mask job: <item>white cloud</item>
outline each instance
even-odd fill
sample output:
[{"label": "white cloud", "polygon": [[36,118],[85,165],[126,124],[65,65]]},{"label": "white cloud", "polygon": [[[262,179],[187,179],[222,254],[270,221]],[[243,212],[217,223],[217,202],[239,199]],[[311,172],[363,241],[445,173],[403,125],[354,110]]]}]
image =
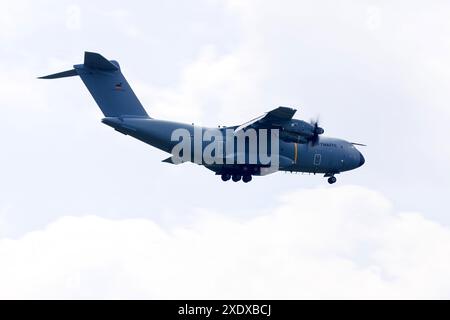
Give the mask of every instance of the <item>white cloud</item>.
[{"label": "white cloud", "polygon": [[257,298],[448,298],[450,294],[450,278],[447,273],[450,262],[450,230],[416,213],[398,213],[393,210],[390,202],[378,193],[359,187],[344,187],[297,191],[285,196],[277,208],[252,220],[235,220],[222,213],[199,213],[196,221],[190,225],[166,230],[149,220],[109,220],[97,217],[65,217],[53,223],[43,230],[32,232],[17,240],[0,240],[0,298]]},{"label": "white cloud", "polygon": [[[148,106],[150,111],[156,118],[171,119],[182,121],[204,121],[204,125],[211,125],[210,121],[225,118],[229,121],[238,121],[236,125],[246,120],[248,116],[255,116],[247,110],[254,110],[258,114],[262,112],[261,105],[262,105],[259,86],[265,78],[265,69],[261,54],[258,58],[252,54],[253,50],[246,45],[229,54],[219,54],[213,45],[207,45],[202,48],[197,59],[183,68],[177,87],[168,88],[151,86],[142,82],[135,83],[137,93]],[[207,110],[216,110],[212,116]],[[226,123],[217,123],[223,125]]]},{"label": "white cloud", "polygon": [[2,238],[4,230],[6,230],[6,224],[4,220],[4,215],[8,208],[5,205],[4,207],[0,207],[0,238]]},{"label": "white cloud", "polygon": [[49,109],[47,92],[36,79],[36,74],[33,74],[33,71],[24,69],[17,69],[12,71],[6,70],[0,67],[0,89],[1,103],[3,108],[10,108],[13,110],[18,110],[21,112],[28,109],[44,111]]},{"label": "white cloud", "polygon": [[379,7],[375,6],[369,6],[367,9],[367,26],[371,31],[375,31],[379,29],[382,25],[382,11]]},{"label": "white cloud", "polygon": [[0,1],[1,8],[0,13],[0,38],[10,39],[19,35],[24,31],[24,29],[28,28],[32,19],[32,13],[28,1]]},{"label": "white cloud", "polygon": [[77,5],[71,5],[66,8],[66,28],[72,31],[76,31],[81,29],[82,25],[81,22],[82,14],[81,7]]},{"label": "white cloud", "polygon": [[[142,35],[141,29],[137,26],[135,20],[134,22],[135,17],[128,10],[122,9],[108,11],[102,14],[107,17],[111,18],[114,20],[118,30],[123,33],[127,36],[131,38],[136,38]],[[140,41],[137,38],[136,41]]]}]

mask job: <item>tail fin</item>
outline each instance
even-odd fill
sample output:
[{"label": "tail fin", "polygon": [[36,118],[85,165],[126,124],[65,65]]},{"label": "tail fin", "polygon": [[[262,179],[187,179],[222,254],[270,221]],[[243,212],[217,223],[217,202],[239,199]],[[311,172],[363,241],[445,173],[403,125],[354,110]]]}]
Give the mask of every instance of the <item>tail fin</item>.
[{"label": "tail fin", "polygon": [[54,79],[75,76],[79,75],[103,113],[107,117],[149,117],[147,113],[129,85],[127,81],[121,72],[119,64],[115,61],[109,61],[99,54],[90,52],[85,52],[84,64],[77,65],[71,70],[39,78],[41,79]]}]

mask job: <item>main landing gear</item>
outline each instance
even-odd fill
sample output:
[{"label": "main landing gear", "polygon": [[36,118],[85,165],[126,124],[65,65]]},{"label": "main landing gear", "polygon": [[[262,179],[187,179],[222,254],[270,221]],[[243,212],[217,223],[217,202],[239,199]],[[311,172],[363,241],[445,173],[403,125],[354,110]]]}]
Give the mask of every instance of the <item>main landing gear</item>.
[{"label": "main landing gear", "polygon": [[237,174],[233,174],[235,175],[232,175],[232,180],[235,182],[239,182],[241,180],[242,176]]},{"label": "main landing gear", "polygon": [[231,178],[234,182],[238,182],[242,180],[244,183],[248,183],[253,180],[251,175],[247,175],[233,174],[234,175],[226,174],[222,174],[221,177],[221,179],[225,182],[229,181]]}]

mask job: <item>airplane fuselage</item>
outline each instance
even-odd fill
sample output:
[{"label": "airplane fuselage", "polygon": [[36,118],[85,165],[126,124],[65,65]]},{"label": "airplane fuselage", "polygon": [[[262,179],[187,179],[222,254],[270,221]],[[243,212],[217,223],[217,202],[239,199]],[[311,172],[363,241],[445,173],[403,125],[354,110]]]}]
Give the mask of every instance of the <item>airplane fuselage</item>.
[{"label": "airplane fuselage", "polygon": [[[355,148],[353,144],[341,139],[326,137],[321,137],[316,145],[309,143],[305,144],[290,142],[279,140],[278,150],[268,150],[274,154],[278,154],[281,160],[278,171],[283,171],[313,173],[319,173],[331,176],[346,171],[352,170],[363,165],[365,161],[361,153]],[[168,121],[144,118],[104,118],[102,122],[112,127],[123,134],[129,135],[159,149],[172,154],[172,150],[179,141],[173,141],[172,137],[174,130],[183,129],[188,131],[192,137],[199,131],[202,135],[205,131],[212,130],[224,132],[227,129],[232,129],[236,127],[224,127],[219,129],[194,126],[194,125]],[[258,163],[254,164],[248,162],[244,163],[230,165],[223,161],[223,164],[215,164],[197,163],[204,165],[219,174],[226,172],[233,174],[243,170],[246,165],[250,168],[256,168],[260,167]],[[254,170],[251,175],[264,175],[264,170]],[[202,142],[200,151],[203,152],[208,144],[207,140]],[[222,143],[226,146],[227,135],[223,134],[223,139]],[[246,159],[248,160],[249,151],[248,147],[245,151],[247,155]],[[192,147],[192,163],[194,156],[194,147]]]}]

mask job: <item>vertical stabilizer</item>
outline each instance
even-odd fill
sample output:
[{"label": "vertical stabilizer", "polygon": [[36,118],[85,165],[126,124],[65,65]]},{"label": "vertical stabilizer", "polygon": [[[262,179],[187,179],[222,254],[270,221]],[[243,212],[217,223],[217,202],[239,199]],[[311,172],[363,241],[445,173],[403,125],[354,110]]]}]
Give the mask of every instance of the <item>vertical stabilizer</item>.
[{"label": "vertical stabilizer", "polygon": [[39,78],[41,79],[54,79],[79,75],[91,94],[105,116],[106,117],[149,117],[147,113],[138,99],[122,73],[119,64],[115,61],[109,61],[98,53],[86,52],[85,55],[84,64],[75,65],[73,70],[67,71]]}]

